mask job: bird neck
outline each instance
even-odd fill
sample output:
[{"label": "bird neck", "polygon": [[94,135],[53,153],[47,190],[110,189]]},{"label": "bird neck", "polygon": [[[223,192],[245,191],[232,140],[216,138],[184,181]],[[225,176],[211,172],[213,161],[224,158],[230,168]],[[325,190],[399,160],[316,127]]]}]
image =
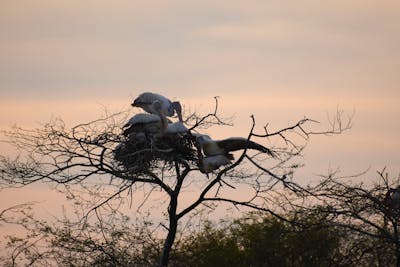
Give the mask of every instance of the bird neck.
[{"label": "bird neck", "polygon": [[168,128],[169,124],[167,119],[165,115],[163,114],[161,113],[163,112],[159,112],[156,114],[160,117],[162,125],[162,127],[165,131]]}]

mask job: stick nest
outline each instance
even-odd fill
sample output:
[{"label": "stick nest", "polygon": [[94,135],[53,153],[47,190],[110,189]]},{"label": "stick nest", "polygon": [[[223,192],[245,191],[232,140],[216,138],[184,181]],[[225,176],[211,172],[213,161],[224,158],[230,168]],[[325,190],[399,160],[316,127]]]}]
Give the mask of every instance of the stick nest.
[{"label": "stick nest", "polygon": [[118,163],[122,170],[131,174],[141,175],[146,174],[150,171],[163,166],[171,167],[175,161],[187,161],[197,165],[198,159],[195,139],[190,132],[181,134],[166,135],[156,138],[152,136],[133,134],[129,135],[126,140],[121,142],[114,150],[114,158]]}]

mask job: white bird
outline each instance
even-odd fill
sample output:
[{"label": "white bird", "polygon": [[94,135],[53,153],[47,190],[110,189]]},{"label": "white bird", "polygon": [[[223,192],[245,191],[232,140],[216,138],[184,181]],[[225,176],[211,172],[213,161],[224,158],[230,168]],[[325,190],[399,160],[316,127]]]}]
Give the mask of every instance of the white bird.
[{"label": "white bird", "polygon": [[274,158],[273,152],[269,149],[255,142],[246,139],[241,137],[233,137],[221,140],[213,140],[207,135],[198,134],[194,134],[196,138],[197,142],[200,146],[203,152],[207,156],[222,155],[226,155],[230,152],[245,149],[252,149],[260,151],[268,154]]},{"label": "white bird", "polygon": [[157,100],[153,102],[151,106],[155,113],[156,114],[158,115],[161,120],[162,126],[162,134],[175,134],[184,133],[188,131],[187,127],[184,125],[182,121],[180,121],[172,123],[168,121],[165,115],[162,110],[162,103]]},{"label": "white bird", "polygon": [[137,114],[130,118],[130,120],[122,127],[124,128],[123,135],[127,136],[131,134],[132,133],[148,133],[155,134],[161,132],[163,125],[161,118],[157,115],[144,113],[139,113],[141,114]]},{"label": "white bird", "polygon": [[228,154],[230,155],[218,155],[210,156],[199,159],[199,168],[202,173],[204,173],[208,174],[222,166],[223,166],[227,165],[231,163],[232,155]]},{"label": "white bird", "polygon": [[168,123],[165,128],[165,125],[164,127],[165,131],[163,132],[166,134],[173,134],[184,133],[188,131],[188,128],[180,121],[178,122],[172,123]]},{"label": "white bird", "polygon": [[145,92],[145,93],[140,94],[134,101],[131,105],[135,107],[139,107],[146,111],[147,112],[152,114],[156,114],[157,112],[158,111],[154,110],[153,102],[158,100],[161,104],[161,113],[165,116],[167,116],[172,117],[175,113],[176,111],[179,121],[183,121],[182,116],[182,109],[181,105],[179,101],[172,102],[167,98],[161,95],[154,93],[149,92]]}]

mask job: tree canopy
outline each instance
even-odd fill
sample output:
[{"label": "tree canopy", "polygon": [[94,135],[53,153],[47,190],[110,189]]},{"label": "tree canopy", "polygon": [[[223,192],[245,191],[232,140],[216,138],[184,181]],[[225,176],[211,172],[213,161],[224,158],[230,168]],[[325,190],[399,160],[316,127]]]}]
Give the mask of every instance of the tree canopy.
[{"label": "tree canopy", "polygon": [[[159,204],[165,206],[166,223],[161,223],[167,232],[161,256],[160,266],[167,265],[181,219],[205,207],[212,209],[223,203],[265,212],[283,220],[289,221],[274,210],[276,196],[285,192],[301,198],[314,194],[294,180],[295,170],[301,166],[297,161],[311,136],[339,134],[351,127],[351,117],[343,123],[343,113],[338,112],[326,129],[315,131],[311,125],[318,123],[308,118],[302,118],[287,127],[275,130],[266,124],[261,132],[256,132],[256,119],[251,115],[249,131],[246,137],[229,137],[223,140],[214,140],[204,133],[210,127],[219,127],[223,125],[230,125],[230,121],[222,118],[218,113],[218,98],[215,98],[215,107],[213,111],[204,115],[193,113],[179,118],[178,122],[170,123],[161,109],[162,105],[157,100],[150,103],[155,110],[159,119],[146,113],[142,117],[150,118],[151,126],[136,115],[127,121],[127,113],[108,114],[96,120],[69,128],[59,119],[52,120],[41,128],[33,129],[25,129],[17,127],[5,132],[10,143],[22,152],[17,158],[0,157],[1,182],[3,186],[22,186],[38,182],[52,182],[71,196],[79,198],[70,185],[76,185],[87,191],[94,200],[83,217],[87,219],[90,214],[95,214],[115,199],[122,198],[121,194],[125,192],[134,196],[138,192],[144,193],[143,202],[147,201],[155,190],[161,191],[169,200]],[[184,191],[193,191],[195,195],[194,200],[188,204],[181,202],[181,196]],[[245,196],[233,192],[244,188],[247,192]],[[173,127],[174,131],[170,130],[171,123],[182,127]],[[99,191],[105,187],[109,189],[106,193]],[[238,149],[238,154],[231,154]]]}]

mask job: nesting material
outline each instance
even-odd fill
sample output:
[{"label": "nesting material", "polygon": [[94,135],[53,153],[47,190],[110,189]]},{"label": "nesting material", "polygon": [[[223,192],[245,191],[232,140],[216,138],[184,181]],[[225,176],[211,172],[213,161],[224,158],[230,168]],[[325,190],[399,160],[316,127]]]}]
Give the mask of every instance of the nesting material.
[{"label": "nesting material", "polygon": [[167,134],[159,137],[152,135],[144,135],[140,133],[132,134],[128,136],[126,141],[120,143],[114,150],[114,156],[124,170],[134,174],[145,174],[145,173],[161,166],[174,164],[174,162],[183,160],[197,164],[198,161],[197,152],[195,145],[195,140],[189,132],[181,134]]},{"label": "nesting material", "polygon": [[[217,170],[223,166],[229,165],[234,160],[233,155],[229,152],[246,149],[253,149],[274,157],[273,152],[262,145],[241,137],[232,137],[222,140],[214,140],[210,137],[206,135],[197,133],[192,134],[185,125],[182,118],[181,105],[178,101],[173,102],[161,95],[153,93],[148,92],[140,94],[133,102],[132,106],[140,108],[147,112],[134,115],[123,127],[122,134],[126,140],[120,143],[114,150],[114,157],[122,169],[122,170],[131,174],[142,175],[147,175],[152,171],[158,168],[166,166],[172,166],[176,162],[185,162],[197,167],[200,171],[207,174]],[[172,122],[166,117],[172,117],[176,114],[179,121]]]}]

